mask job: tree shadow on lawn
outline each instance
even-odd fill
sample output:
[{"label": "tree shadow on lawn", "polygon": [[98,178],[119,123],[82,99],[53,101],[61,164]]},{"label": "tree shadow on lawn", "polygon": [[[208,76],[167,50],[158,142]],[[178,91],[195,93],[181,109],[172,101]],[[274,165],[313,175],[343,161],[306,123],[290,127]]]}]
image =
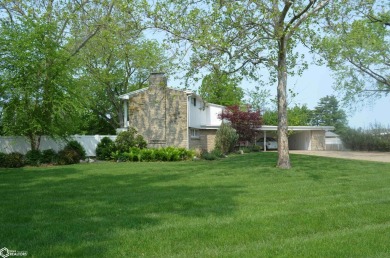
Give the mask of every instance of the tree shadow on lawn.
[{"label": "tree shadow on lawn", "polygon": [[44,254],[52,256],[100,256],[109,250],[107,242],[117,237],[118,231],[136,230],[142,230],[160,225],[166,222],[171,223],[170,217],[192,217],[223,216],[231,214],[237,209],[234,197],[242,192],[238,185],[226,185],[207,182],[203,185],[199,181],[194,184],[190,184],[185,177],[193,174],[163,172],[158,174],[154,172],[124,173],[118,175],[102,174],[84,174],[80,167],[75,168],[49,169],[42,171],[31,171],[21,176],[17,175],[15,180],[21,180],[13,186],[9,185],[2,189],[3,203],[10,208],[5,209],[0,216],[0,220],[3,229],[0,235],[0,242],[9,248],[28,250],[31,255],[39,256]]}]

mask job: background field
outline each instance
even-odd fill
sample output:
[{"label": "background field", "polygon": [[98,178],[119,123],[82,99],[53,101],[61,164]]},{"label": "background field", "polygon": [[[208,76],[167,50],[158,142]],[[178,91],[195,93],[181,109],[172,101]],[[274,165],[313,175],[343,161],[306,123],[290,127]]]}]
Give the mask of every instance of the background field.
[{"label": "background field", "polygon": [[336,159],[298,155],[292,155],[293,170],[280,170],[275,168],[277,153],[252,153],[215,161],[197,161],[170,163],[101,163],[39,168],[5,169],[0,170],[0,194],[1,198],[0,231],[0,248],[5,247],[12,250],[27,251],[29,257],[237,257],[389,257],[390,250],[390,164]]}]

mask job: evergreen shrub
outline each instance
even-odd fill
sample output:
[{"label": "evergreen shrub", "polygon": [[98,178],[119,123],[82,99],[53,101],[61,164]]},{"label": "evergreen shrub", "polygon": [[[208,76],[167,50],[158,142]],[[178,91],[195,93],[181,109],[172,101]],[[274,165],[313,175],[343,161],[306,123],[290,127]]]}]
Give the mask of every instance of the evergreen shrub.
[{"label": "evergreen shrub", "polygon": [[39,150],[30,150],[26,153],[25,158],[25,163],[28,165],[35,166],[39,166],[42,162],[42,152]]},{"label": "evergreen shrub", "polygon": [[96,153],[96,155],[97,159],[102,160],[108,160],[111,158],[111,154],[116,151],[115,144],[109,137],[106,137],[102,138],[101,142],[97,144]]},{"label": "evergreen shrub", "polygon": [[236,130],[226,123],[222,123],[220,127],[217,131],[215,141],[215,149],[220,151],[224,154],[226,154],[232,152],[238,141],[239,137],[239,136],[236,132]]},{"label": "evergreen shrub", "polygon": [[5,167],[13,168],[17,168],[22,167],[25,165],[25,158],[23,154],[16,152],[12,152],[14,153],[7,154],[5,158]]},{"label": "evergreen shrub", "polygon": [[52,149],[47,149],[42,151],[42,155],[41,162],[45,164],[53,164],[57,163],[58,159],[58,154]]},{"label": "evergreen shrub", "polygon": [[6,158],[7,154],[5,153],[0,152],[0,167],[6,167]]}]

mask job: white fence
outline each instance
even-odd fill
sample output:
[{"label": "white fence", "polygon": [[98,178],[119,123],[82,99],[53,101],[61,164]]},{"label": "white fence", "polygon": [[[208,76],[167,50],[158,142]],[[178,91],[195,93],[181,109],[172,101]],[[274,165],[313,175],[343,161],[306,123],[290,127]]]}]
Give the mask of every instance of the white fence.
[{"label": "white fence", "polygon": [[345,150],[343,143],[340,138],[327,138],[325,139],[326,145],[326,150],[333,151],[340,151]]},{"label": "white fence", "polygon": [[[26,137],[18,136],[0,136],[0,152],[6,153],[19,152],[24,154],[31,149],[29,141]],[[116,135],[75,135],[68,138],[68,140],[75,140],[79,142],[83,146],[86,151],[87,157],[96,156],[96,149],[97,145],[101,140],[102,138],[107,137],[114,141],[116,139]],[[41,150],[52,149],[58,152],[60,150],[66,145],[66,140],[55,139],[46,136],[42,136],[39,149]]]}]

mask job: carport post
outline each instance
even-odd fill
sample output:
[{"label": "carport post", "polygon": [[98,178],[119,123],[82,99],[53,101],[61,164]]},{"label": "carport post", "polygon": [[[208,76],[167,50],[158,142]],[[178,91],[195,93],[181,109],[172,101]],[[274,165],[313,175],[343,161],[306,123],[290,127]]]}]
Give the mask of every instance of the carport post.
[{"label": "carport post", "polygon": [[263,138],[264,136],[263,147],[263,151],[266,151],[266,131],[264,131]]}]

